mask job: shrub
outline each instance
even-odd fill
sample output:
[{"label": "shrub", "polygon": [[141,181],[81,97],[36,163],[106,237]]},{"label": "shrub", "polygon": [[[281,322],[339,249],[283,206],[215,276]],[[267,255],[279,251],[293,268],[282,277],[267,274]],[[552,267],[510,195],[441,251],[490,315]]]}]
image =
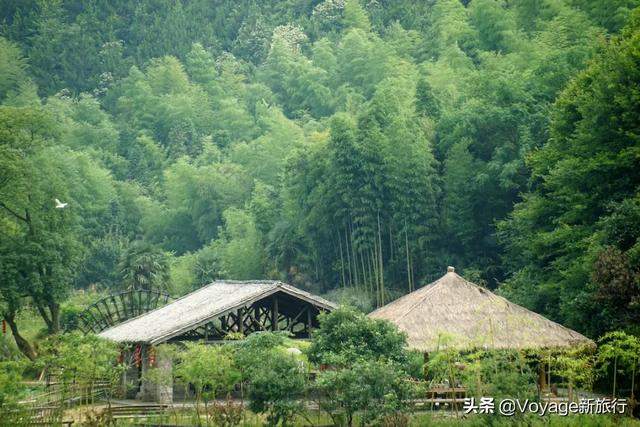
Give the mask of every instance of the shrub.
[{"label": "shrub", "polygon": [[480,350],[468,353],[463,353],[453,348],[446,348],[440,351],[431,353],[427,366],[429,378],[439,383],[445,383],[454,385],[463,385],[468,389],[470,394],[478,397],[485,396],[491,396],[497,398],[504,397],[533,398],[536,394],[536,376],[528,364],[523,354],[517,351],[503,350]]},{"label": "shrub", "polygon": [[13,421],[19,419],[20,415],[20,407],[17,402],[24,396],[26,389],[22,381],[22,373],[25,367],[23,362],[19,361],[2,361],[0,364],[0,424],[7,425],[11,425]]},{"label": "shrub", "polygon": [[236,346],[235,357],[236,363],[242,373],[243,379],[247,379],[250,375],[252,370],[262,368],[262,364],[264,360],[270,353],[278,348],[284,348],[287,336],[287,332],[259,332],[250,335],[245,339],[236,341],[230,340],[232,344]]},{"label": "shrub", "polygon": [[597,358],[601,372],[606,373],[611,367],[613,377],[612,390],[612,394],[615,398],[617,391],[618,381],[617,377],[619,372],[625,372],[629,374],[631,389],[631,395],[634,396],[635,382],[635,378],[640,367],[640,338],[634,336],[621,331],[613,331],[602,336],[599,340],[600,345],[598,349]]},{"label": "shrub", "polygon": [[195,410],[197,419],[200,425],[200,415],[199,408],[200,402],[204,401],[207,419],[209,415],[208,401],[222,394],[228,396],[234,385],[241,380],[241,375],[235,364],[229,348],[224,346],[212,346],[194,343],[188,343],[186,349],[178,354],[178,363],[175,371],[176,377],[195,388],[196,400]]},{"label": "shrub", "polygon": [[312,343],[308,352],[309,358],[312,362],[337,366],[348,366],[359,360],[389,360],[404,365],[407,359],[406,347],[406,335],[398,331],[394,325],[387,321],[370,318],[352,308],[340,308],[330,313],[320,315],[320,328],[315,332]]},{"label": "shrub", "polygon": [[111,396],[117,386],[124,367],[116,362],[119,352],[118,346],[114,343],[91,334],[85,334],[74,332],[50,337],[45,343],[43,355],[40,361],[49,372],[54,374],[62,384],[64,394],[77,393],[79,389],[86,393],[85,398],[92,402],[94,387],[98,383],[105,383],[107,395]]},{"label": "shrub", "polygon": [[302,411],[302,405],[299,399],[305,389],[307,374],[303,357],[289,353],[286,349],[292,345],[286,332],[260,332],[249,335],[245,340],[235,342],[236,348],[235,356],[237,365],[242,369],[243,379],[249,382],[248,395],[250,402],[250,407],[254,412],[267,414],[267,421],[273,425],[280,423],[284,425],[289,423],[295,414]]},{"label": "shrub", "polygon": [[456,366],[460,369],[460,376],[461,380],[471,393],[478,397],[485,396],[491,396],[497,398],[504,397],[533,398],[537,393],[535,372],[528,365],[524,355],[518,351],[502,350],[487,351],[481,350],[472,353],[466,354]]},{"label": "shrub", "polygon": [[578,386],[585,389],[592,389],[594,380],[594,361],[593,352],[588,348],[578,347],[562,351],[554,355],[552,365],[555,374],[565,379],[566,385],[568,389],[568,396],[571,401],[574,397],[574,388]]},{"label": "shrub", "polygon": [[306,380],[306,372],[303,365],[294,356],[272,348],[267,354],[263,353],[264,357],[259,365],[255,365],[249,372],[249,389],[250,409],[255,412],[267,414],[267,420],[270,425],[276,425],[280,423],[287,426],[296,413],[300,413],[304,407],[299,399],[305,390]]},{"label": "shrub", "polygon": [[330,415],[335,425],[345,424],[352,426],[355,413],[360,413],[362,423],[368,425],[392,421],[392,425],[399,425],[406,421],[406,415],[411,388],[406,376],[401,368],[394,362],[378,360],[362,360],[355,363],[352,367],[321,372],[316,381],[316,390],[320,396],[320,408]]}]

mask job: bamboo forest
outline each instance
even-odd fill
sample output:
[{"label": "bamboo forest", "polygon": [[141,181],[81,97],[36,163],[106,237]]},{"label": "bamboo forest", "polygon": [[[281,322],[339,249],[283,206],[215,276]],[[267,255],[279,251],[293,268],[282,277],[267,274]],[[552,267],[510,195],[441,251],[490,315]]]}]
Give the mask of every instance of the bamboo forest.
[{"label": "bamboo forest", "polygon": [[0,0],[0,426],[26,425],[459,426],[640,426],[640,357],[640,0]]}]

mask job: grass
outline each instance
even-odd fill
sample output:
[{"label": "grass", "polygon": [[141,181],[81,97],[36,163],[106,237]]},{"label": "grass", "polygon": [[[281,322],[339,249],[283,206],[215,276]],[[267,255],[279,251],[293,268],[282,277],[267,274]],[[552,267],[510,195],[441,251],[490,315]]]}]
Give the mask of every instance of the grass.
[{"label": "grass", "polygon": [[[480,427],[484,426],[499,427],[535,427],[539,426],[562,427],[612,427],[616,426],[629,427],[640,427],[640,420],[628,417],[617,417],[606,415],[575,415],[563,416],[553,415],[544,417],[533,414],[529,414],[525,416],[509,417],[494,415],[473,415],[465,417],[457,417],[453,414],[446,412],[431,413],[427,411],[410,415],[408,419],[408,427],[415,427],[429,426],[438,427]],[[168,424],[186,426],[196,425],[197,421],[193,410],[186,410],[182,409],[175,412],[171,411],[163,416],[150,417],[133,421],[129,420],[119,420],[115,425],[119,427],[141,425]],[[309,411],[303,416],[296,416],[291,425],[292,427],[315,426],[328,426],[333,425],[331,418],[325,413],[320,411]],[[267,425],[265,416],[245,410],[243,414],[243,420],[239,426],[243,427],[255,427]],[[360,421],[356,415],[353,425],[360,425]],[[207,425],[203,417],[201,425]],[[90,406],[84,409],[90,411]],[[387,423],[382,425],[396,425]],[[211,421],[209,425],[214,425]]]},{"label": "grass", "polygon": [[455,416],[445,416],[438,414],[422,413],[411,416],[410,426],[415,427],[422,426],[447,427],[451,426],[470,427],[492,426],[493,427],[532,427],[543,426],[560,427],[611,427],[615,426],[630,427],[640,427],[640,420],[629,417],[616,417],[608,415],[573,415],[563,416],[555,415],[541,416],[532,414],[510,417],[495,415],[475,415],[464,418],[455,418]]},{"label": "grass", "polygon": [[[34,345],[37,352],[37,342],[43,338],[46,331],[46,325],[35,309],[28,307],[20,311],[17,316],[16,320],[20,334],[28,341]],[[7,324],[7,332],[0,337],[0,359],[14,359],[22,356],[15,343],[14,337],[10,329]]]},{"label": "grass", "polygon": [[[18,312],[16,320],[20,333],[26,340],[32,344],[38,353],[39,342],[46,337],[46,324],[35,308],[30,306],[27,306]],[[64,317],[65,310],[81,311],[104,295],[96,291],[74,291],[63,304],[61,315]],[[8,326],[6,333],[0,336],[0,360],[13,359],[22,356],[16,345],[12,332]]]}]

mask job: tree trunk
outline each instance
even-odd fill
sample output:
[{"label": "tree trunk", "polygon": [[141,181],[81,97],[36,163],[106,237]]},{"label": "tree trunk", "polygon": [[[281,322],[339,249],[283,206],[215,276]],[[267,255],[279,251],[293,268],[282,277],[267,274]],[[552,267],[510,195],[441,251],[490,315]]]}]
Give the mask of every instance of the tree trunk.
[{"label": "tree trunk", "polygon": [[51,326],[49,330],[50,334],[56,334],[60,332],[60,305],[55,302],[50,302],[48,305],[51,315]]},{"label": "tree trunk", "polygon": [[351,252],[352,250],[352,256],[354,272],[354,279],[355,287],[358,288],[360,282],[358,274],[358,266],[357,264],[358,262],[356,254],[356,251],[354,247],[353,235],[354,231],[353,228],[353,224],[350,219],[350,222],[349,233]]},{"label": "tree trunk", "polygon": [[405,220],[404,224],[405,242],[406,259],[407,273],[407,277],[409,292],[412,292],[414,289],[412,278],[410,255],[408,240],[408,233],[406,219]]},{"label": "tree trunk", "polygon": [[37,310],[41,317],[44,321],[46,325],[49,332],[51,331],[52,327],[52,322],[49,316],[44,307],[40,302],[36,301],[35,302],[35,297],[34,299],[34,303]]},{"label": "tree trunk", "polygon": [[38,301],[34,301],[37,309],[40,315],[44,321],[47,326],[48,334],[52,335],[58,333],[60,330],[60,305],[54,302],[50,302],[42,303]]},{"label": "tree trunk", "polygon": [[544,392],[547,388],[548,387],[547,383],[547,379],[545,369],[545,363],[543,358],[541,358],[539,362],[538,369],[538,385],[540,396],[541,397],[543,396]]},{"label": "tree trunk", "polygon": [[347,263],[347,267],[349,275],[348,274],[349,280],[349,285],[350,287],[354,286],[353,271],[352,272],[351,261],[350,248],[349,246],[348,231],[346,227],[345,228],[345,247]]},{"label": "tree trunk", "polygon": [[37,355],[35,351],[31,345],[19,332],[17,324],[15,321],[15,314],[11,314],[9,315],[5,315],[5,319],[11,330],[15,341],[18,348],[29,360],[33,361],[36,359]]}]

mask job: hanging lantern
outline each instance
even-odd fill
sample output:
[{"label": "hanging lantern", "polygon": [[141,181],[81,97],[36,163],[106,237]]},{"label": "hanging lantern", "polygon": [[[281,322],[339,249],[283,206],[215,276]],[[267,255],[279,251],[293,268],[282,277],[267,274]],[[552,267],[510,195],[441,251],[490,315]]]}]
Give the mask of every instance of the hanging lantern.
[{"label": "hanging lantern", "polygon": [[5,319],[3,319],[2,322],[2,332],[4,336],[6,333],[7,328],[7,324]]},{"label": "hanging lantern", "polygon": [[148,354],[148,362],[150,367],[152,367],[155,365],[156,359],[156,351],[154,347],[149,347]]},{"label": "hanging lantern", "polygon": [[135,349],[134,352],[133,359],[134,357],[134,362],[135,366],[139,368],[141,366],[142,358],[142,354],[141,356],[142,349],[140,344],[138,344]]}]

